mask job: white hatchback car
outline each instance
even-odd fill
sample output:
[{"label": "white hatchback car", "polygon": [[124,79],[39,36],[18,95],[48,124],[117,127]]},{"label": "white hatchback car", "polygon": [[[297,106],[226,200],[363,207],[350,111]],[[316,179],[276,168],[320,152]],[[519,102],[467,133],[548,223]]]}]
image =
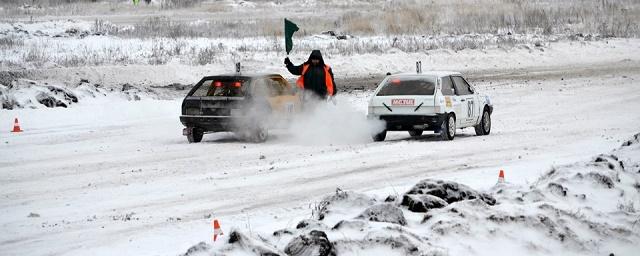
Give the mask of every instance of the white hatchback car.
[{"label": "white hatchback car", "polygon": [[478,93],[459,73],[439,71],[421,73],[389,75],[379,84],[369,102],[367,117],[373,119],[379,119],[386,122],[386,130],[372,136],[375,141],[384,141],[387,131],[408,131],[411,136],[420,136],[426,129],[440,134],[443,140],[453,140],[457,128],[475,127],[476,135],[489,135],[491,128],[491,114],[493,110],[493,106],[489,97]]}]

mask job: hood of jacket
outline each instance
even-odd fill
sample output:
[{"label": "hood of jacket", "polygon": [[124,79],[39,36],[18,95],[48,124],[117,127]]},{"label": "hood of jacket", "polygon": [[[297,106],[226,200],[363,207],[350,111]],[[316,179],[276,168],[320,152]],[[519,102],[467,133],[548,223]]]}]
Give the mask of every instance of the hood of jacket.
[{"label": "hood of jacket", "polygon": [[325,65],[322,55],[320,51],[321,50],[312,50],[312,51],[306,63],[310,64],[312,59],[319,59],[320,61],[320,65]]}]

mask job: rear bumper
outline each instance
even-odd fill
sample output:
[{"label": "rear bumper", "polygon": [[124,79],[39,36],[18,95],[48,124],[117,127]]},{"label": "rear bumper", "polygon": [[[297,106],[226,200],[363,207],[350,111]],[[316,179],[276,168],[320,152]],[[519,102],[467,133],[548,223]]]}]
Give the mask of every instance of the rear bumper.
[{"label": "rear bumper", "polygon": [[436,114],[434,115],[391,115],[369,116],[369,118],[373,118],[378,119],[385,121],[387,131],[397,131],[420,130],[439,130],[443,121],[445,120],[446,114]]},{"label": "rear bumper", "polygon": [[181,122],[185,127],[192,128],[196,128],[201,130],[205,132],[210,132],[231,131],[239,124],[243,121],[243,118],[240,118],[228,116],[203,116],[183,115],[179,117]]}]

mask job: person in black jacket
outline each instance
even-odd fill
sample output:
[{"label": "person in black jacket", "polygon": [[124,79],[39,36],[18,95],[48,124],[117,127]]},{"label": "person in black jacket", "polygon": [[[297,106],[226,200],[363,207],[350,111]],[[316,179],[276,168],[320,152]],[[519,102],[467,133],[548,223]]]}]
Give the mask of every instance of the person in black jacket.
[{"label": "person in black jacket", "polygon": [[289,72],[294,75],[299,75],[296,85],[300,88],[311,93],[305,93],[320,99],[326,99],[335,95],[337,91],[335,84],[334,76],[330,67],[325,64],[321,52],[318,50],[313,50],[306,62],[297,66],[292,63],[289,58],[285,58],[284,62]]}]

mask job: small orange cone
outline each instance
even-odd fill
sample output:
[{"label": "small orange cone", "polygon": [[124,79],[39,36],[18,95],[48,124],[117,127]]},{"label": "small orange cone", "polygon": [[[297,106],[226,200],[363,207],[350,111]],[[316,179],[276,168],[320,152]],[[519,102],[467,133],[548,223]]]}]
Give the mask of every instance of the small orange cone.
[{"label": "small orange cone", "polygon": [[17,133],[17,132],[21,132],[24,130],[21,130],[19,123],[18,118],[15,118],[14,123],[13,129],[12,132]]},{"label": "small orange cone", "polygon": [[504,171],[502,170],[500,170],[499,174],[498,183],[504,183],[505,181],[504,175]]},{"label": "small orange cone", "polygon": [[223,235],[223,233],[220,227],[220,225],[217,219],[214,219],[213,224],[214,232],[213,239],[214,243],[217,239],[218,235]]}]

